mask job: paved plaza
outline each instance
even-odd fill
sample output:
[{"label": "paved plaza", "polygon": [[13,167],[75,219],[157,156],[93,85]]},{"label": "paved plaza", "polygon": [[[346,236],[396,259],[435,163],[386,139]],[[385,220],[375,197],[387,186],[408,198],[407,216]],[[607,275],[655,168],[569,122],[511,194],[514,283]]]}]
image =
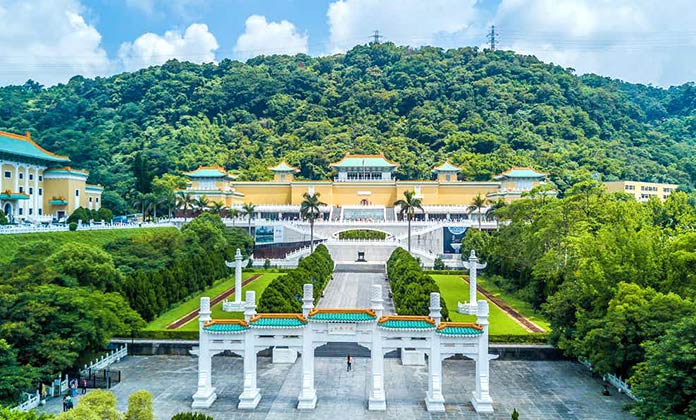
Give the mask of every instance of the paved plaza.
[{"label": "paved plaza", "polygon": [[[213,359],[214,373],[213,385],[217,388],[218,399],[211,408],[203,411],[217,420],[248,419],[394,419],[405,420],[428,419],[509,419],[513,408],[517,408],[521,419],[594,419],[601,420],[634,418],[621,410],[630,400],[614,391],[610,397],[601,396],[602,382],[592,377],[584,367],[574,362],[491,361],[491,394],[494,400],[495,414],[477,414],[469,401],[474,384],[474,362],[467,360],[448,360],[443,363],[446,413],[427,413],[424,402],[428,367],[401,366],[399,359],[387,359],[385,363],[387,404],[387,412],[369,412],[367,408],[370,358],[355,358],[353,372],[346,372],[343,358],[316,358],[316,385],[318,401],[315,411],[302,412],[295,409],[300,388],[301,360],[292,365],[272,365],[269,358],[259,358],[259,384],[263,398],[255,411],[240,411],[236,407],[242,388],[242,358],[217,356]],[[197,376],[197,358],[183,356],[131,356],[112,367],[122,370],[124,381],[113,389],[118,399],[119,410],[126,411],[128,395],[143,388],[153,393],[155,414],[158,420],[167,420],[180,411],[190,411],[191,397],[196,390]],[[60,409],[57,399],[50,403],[47,409],[55,413]]]},{"label": "paved plaza", "polygon": [[370,308],[371,290],[374,283],[382,286],[384,297],[384,314],[391,314],[395,313],[392,299],[388,297],[388,285],[385,279],[385,273],[349,272],[334,272],[332,281],[330,280],[324,291],[324,295],[316,306],[320,308]]}]

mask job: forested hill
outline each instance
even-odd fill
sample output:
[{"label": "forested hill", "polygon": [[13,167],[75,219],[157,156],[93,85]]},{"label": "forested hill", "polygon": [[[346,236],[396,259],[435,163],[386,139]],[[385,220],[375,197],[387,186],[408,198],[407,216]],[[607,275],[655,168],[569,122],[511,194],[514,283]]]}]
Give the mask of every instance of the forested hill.
[{"label": "forested hill", "polygon": [[571,70],[544,63],[533,57],[502,51],[481,51],[469,48],[449,50],[427,47],[412,49],[387,43],[358,46],[343,55],[313,58],[306,55],[257,57],[244,63],[229,60],[201,65],[171,61],[164,65],[106,78],[88,79],[77,76],[67,84],[44,88],[36,83],[0,88],[0,129],[23,133],[29,129],[45,148],[71,157],[75,165],[92,171],[92,179],[125,196],[131,189],[148,190],[150,178],[167,172],[179,173],[202,164],[218,164],[240,172],[242,179],[267,179],[270,175],[266,169],[283,157],[301,169],[301,178],[320,179],[328,177],[329,163],[338,160],[345,152],[374,153],[382,151],[400,163],[401,178],[429,179],[431,168],[448,157],[463,168],[463,179],[483,180],[513,165],[532,165],[549,172],[561,190],[579,177],[599,172],[604,180],[623,179],[672,182],[692,187],[696,178],[696,87],[692,84],[666,89],[626,83],[596,76],[575,76]]}]

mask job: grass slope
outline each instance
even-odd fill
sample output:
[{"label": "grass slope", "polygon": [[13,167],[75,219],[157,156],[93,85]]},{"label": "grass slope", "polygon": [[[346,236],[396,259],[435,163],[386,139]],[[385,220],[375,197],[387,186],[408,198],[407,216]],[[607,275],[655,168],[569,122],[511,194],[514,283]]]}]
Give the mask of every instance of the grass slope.
[{"label": "grass slope", "polygon": [[548,332],[550,331],[550,324],[539,311],[534,310],[531,304],[521,299],[514,294],[506,291],[500,288],[485,278],[479,277],[477,279],[477,283],[493,295],[503,300],[525,317]]},{"label": "grass slope", "polygon": [[[474,322],[477,316],[460,314],[457,311],[457,301],[467,301],[469,295],[468,284],[464,282],[460,275],[439,275],[433,274],[432,277],[439,286],[442,296],[448,307],[451,320],[457,322]],[[512,319],[498,307],[489,302],[490,314],[489,318],[490,326],[490,335],[532,335]],[[481,294],[477,294],[477,299],[485,299]],[[513,303],[509,303],[514,307]]]},{"label": "grass slope", "polygon": [[18,247],[33,241],[47,241],[54,242],[59,246],[65,243],[76,242],[89,244],[101,247],[115,239],[143,233],[149,231],[156,231],[161,232],[167,229],[177,229],[173,227],[163,227],[159,228],[120,229],[100,230],[89,230],[70,232],[50,232],[0,235],[0,264],[5,264],[12,260],[16,253]]},{"label": "grass slope", "polygon": [[[149,331],[166,330],[167,325],[191,312],[199,307],[201,297],[207,296],[212,298],[235,286],[235,280],[232,275],[231,277],[218,281],[210,288],[195,295],[185,302],[166,312],[148,324],[145,330]],[[262,273],[262,275],[251,283],[243,288],[243,294],[250,290],[256,291],[257,304],[263,291],[271,281],[283,273]],[[239,319],[243,318],[243,313],[230,313],[222,311],[222,301],[212,307],[212,319]],[[198,317],[197,317],[175,331],[198,331]],[[243,281],[248,278],[259,273],[243,273]],[[234,300],[234,294],[227,299]]]}]

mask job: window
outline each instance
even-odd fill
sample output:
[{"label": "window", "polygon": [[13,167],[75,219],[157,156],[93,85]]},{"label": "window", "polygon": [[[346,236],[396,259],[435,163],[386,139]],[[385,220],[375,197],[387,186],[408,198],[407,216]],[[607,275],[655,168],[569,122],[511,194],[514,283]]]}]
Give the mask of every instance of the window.
[{"label": "window", "polygon": [[18,210],[18,214],[21,215],[23,215],[23,208],[20,207]]},{"label": "window", "polygon": [[11,171],[5,171],[4,173],[4,177],[7,178],[11,178],[12,176],[12,175]]},{"label": "window", "polygon": [[29,187],[29,194],[32,195],[33,193],[33,188],[31,187]]},{"label": "window", "polygon": [[93,198],[91,197],[89,197],[89,203],[92,203],[93,202]]},{"label": "window", "polygon": [[76,189],[75,192],[75,196],[78,197],[80,196],[80,192],[79,189]]},{"label": "window", "polygon": [[451,179],[451,175],[450,174],[446,174],[445,177],[445,179],[448,183]]},{"label": "window", "polygon": [[42,214],[42,209],[38,209],[38,215],[41,216]]},{"label": "window", "polygon": [[19,193],[23,193],[24,191],[23,187],[21,185],[19,188]]},{"label": "window", "polygon": [[33,210],[31,207],[29,210],[29,213],[27,214],[32,215],[33,214]]},{"label": "window", "polygon": [[20,180],[24,179],[24,175],[21,171],[19,174],[19,178]]},{"label": "window", "polygon": [[33,174],[29,174],[29,180],[33,180],[34,179],[34,175]]},{"label": "window", "polygon": [[42,188],[39,188],[38,191],[38,195],[41,196],[42,196]]},{"label": "window", "polygon": [[38,176],[38,181],[42,182],[41,181],[43,180],[43,176],[41,175]]},{"label": "window", "polygon": [[633,185],[626,185],[625,188],[625,190],[635,190],[635,186]]},{"label": "window", "polygon": [[99,198],[96,198],[95,201],[97,203],[99,203]]}]

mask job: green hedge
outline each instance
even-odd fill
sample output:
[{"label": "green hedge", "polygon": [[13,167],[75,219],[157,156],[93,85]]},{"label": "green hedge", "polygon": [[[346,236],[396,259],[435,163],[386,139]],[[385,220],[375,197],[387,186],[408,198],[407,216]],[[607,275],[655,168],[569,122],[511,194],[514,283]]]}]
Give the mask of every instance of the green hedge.
[{"label": "green hedge", "polygon": [[175,330],[140,330],[134,334],[134,338],[152,339],[156,339],[160,340],[165,339],[194,340],[199,340],[199,335],[198,331],[185,331],[178,329]]},{"label": "green hedge", "polygon": [[489,335],[490,342],[495,343],[508,343],[531,344],[548,344],[549,334],[530,334],[522,335],[502,334],[497,335]]},{"label": "green hedge", "polygon": [[[423,271],[415,258],[402,248],[397,248],[391,255],[387,262],[387,272],[394,303],[397,313],[401,315],[429,315],[430,293],[435,292],[440,293],[440,289],[432,278]],[[444,299],[441,299],[442,315],[443,319],[449,319],[449,314]]]},{"label": "green hedge", "polygon": [[264,313],[298,313],[302,311],[303,284],[310,282],[314,285],[314,300],[317,301],[333,272],[334,263],[325,245],[319,245],[312,254],[300,261],[297,268],[273,280],[264,291],[259,302],[258,311]]},{"label": "green hedge", "polygon": [[352,239],[375,240],[384,240],[387,235],[385,232],[373,230],[365,229],[353,229],[355,230],[350,230],[339,232],[339,239]]}]

